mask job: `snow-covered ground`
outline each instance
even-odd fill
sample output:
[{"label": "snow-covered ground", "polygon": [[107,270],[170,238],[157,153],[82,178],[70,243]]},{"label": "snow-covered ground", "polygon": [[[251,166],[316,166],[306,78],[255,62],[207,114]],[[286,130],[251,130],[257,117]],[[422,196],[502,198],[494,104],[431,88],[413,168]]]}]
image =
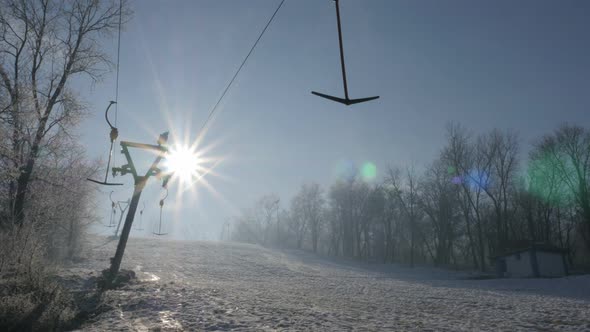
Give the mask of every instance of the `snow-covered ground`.
[{"label": "snow-covered ground", "polygon": [[[160,239],[130,239],[122,267],[136,271],[139,281],[103,295],[105,306],[109,309],[92,318],[80,328],[87,331],[218,330],[261,331],[292,330],[308,331],[313,330],[336,331],[357,330],[380,331],[560,331],[590,331],[590,276],[582,276],[554,279],[466,280],[467,274],[443,270],[360,263],[339,259],[324,258],[297,251],[276,251],[252,245],[230,243],[169,241]],[[90,278],[106,267],[115,249],[116,241],[91,250],[90,259],[64,271],[64,276],[79,281]],[[106,238],[95,238],[92,243],[96,246]]]}]

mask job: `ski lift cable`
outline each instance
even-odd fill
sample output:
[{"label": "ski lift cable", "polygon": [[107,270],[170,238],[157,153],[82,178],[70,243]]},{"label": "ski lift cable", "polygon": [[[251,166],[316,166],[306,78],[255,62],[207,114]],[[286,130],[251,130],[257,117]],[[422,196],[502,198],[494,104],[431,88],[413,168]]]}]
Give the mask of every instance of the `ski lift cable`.
[{"label": "ski lift cable", "polygon": [[[114,116],[115,127],[117,127],[118,109],[119,82],[120,64],[120,60],[121,38],[122,16],[122,0],[119,0],[119,10],[118,31],[117,54],[116,73],[115,96],[115,118]],[[116,155],[115,153],[114,164],[116,164]]]},{"label": "ski lift cable", "polygon": [[245,64],[272,22],[286,0],[282,0],[267,23],[241,64],[217,101],[212,108],[208,116],[203,124],[200,128],[198,132],[197,139],[203,134],[203,132],[208,125],[219,105],[227,93]]}]

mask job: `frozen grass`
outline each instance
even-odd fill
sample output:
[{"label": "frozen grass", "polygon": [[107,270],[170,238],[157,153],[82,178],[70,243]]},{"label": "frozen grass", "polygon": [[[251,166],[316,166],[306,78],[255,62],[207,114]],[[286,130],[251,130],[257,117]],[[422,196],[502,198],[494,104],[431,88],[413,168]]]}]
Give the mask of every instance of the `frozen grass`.
[{"label": "frozen grass", "polygon": [[[465,331],[484,330],[491,331],[546,330],[581,331],[590,329],[590,277],[584,276],[556,279],[466,280],[469,274],[422,267],[412,269],[393,265],[365,264],[347,260],[324,258],[297,251],[274,251],[251,245],[229,243],[169,241],[158,239],[130,239],[122,268],[134,269],[139,279],[121,289],[105,292],[100,312],[81,327],[84,331],[215,330],[265,331],[282,330],[326,330]],[[106,267],[115,247],[114,242],[94,250],[90,259],[64,271],[63,275],[82,282]],[[105,239],[97,238],[96,244]]]}]

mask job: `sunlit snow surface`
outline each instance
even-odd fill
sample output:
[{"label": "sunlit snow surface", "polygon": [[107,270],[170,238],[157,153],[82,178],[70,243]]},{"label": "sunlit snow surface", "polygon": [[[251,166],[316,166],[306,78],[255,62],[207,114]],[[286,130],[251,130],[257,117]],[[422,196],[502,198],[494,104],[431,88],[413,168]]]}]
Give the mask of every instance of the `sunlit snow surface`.
[{"label": "sunlit snow surface", "polygon": [[[119,290],[106,292],[103,302],[112,309],[97,315],[80,328],[85,331],[127,330],[134,331],[163,330],[237,330],[241,331],[308,330],[336,331],[353,330],[388,331],[539,331],[590,331],[590,277],[584,276],[557,279],[465,280],[466,274],[427,268],[410,268],[359,263],[340,259],[323,258],[297,251],[275,251],[252,245],[206,242],[175,242],[158,239],[130,239],[122,267],[135,270],[139,280]],[[115,247],[114,242],[91,251],[92,258],[63,272],[85,278],[106,267]],[[105,239],[95,238],[91,241],[99,245]]]}]

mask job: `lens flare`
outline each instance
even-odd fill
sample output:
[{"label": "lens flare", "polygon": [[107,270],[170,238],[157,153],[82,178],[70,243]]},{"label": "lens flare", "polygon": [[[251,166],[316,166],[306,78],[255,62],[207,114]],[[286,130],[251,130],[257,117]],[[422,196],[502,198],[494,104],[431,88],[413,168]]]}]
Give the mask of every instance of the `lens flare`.
[{"label": "lens flare", "polygon": [[485,189],[489,187],[491,182],[490,175],[486,172],[482,170],[472,169],[468,174],[467,178],[467,182],[472,189]]},{"label": "lens flare", "polygon": [[170,150],[165,162],[166,172],[171,173],[181,181],[185,183],[191,182],[194,178],[199,176],[199,158],[193,149],[182,146],[176,146]]},{"label": "lens flare", "polygon": [[335,174],[336,178],[343,179],[351,179],[355,177],[358,173],[358,169],[354,162],[351,160],[340,160],[337,164],[335,170]]},{"label": "lens flare", "polygon": [[448,175],[454,175],[456,172],[456,168],[452,166],[448,166],[447,171]]},{"label": "lens flare", "polygon": [[375,164],[371,162],[367,162],[362,165],[361,172],[361,174],[364,180],[369,181],[375,179],[375,178],[377,174],[377,169]]}]

